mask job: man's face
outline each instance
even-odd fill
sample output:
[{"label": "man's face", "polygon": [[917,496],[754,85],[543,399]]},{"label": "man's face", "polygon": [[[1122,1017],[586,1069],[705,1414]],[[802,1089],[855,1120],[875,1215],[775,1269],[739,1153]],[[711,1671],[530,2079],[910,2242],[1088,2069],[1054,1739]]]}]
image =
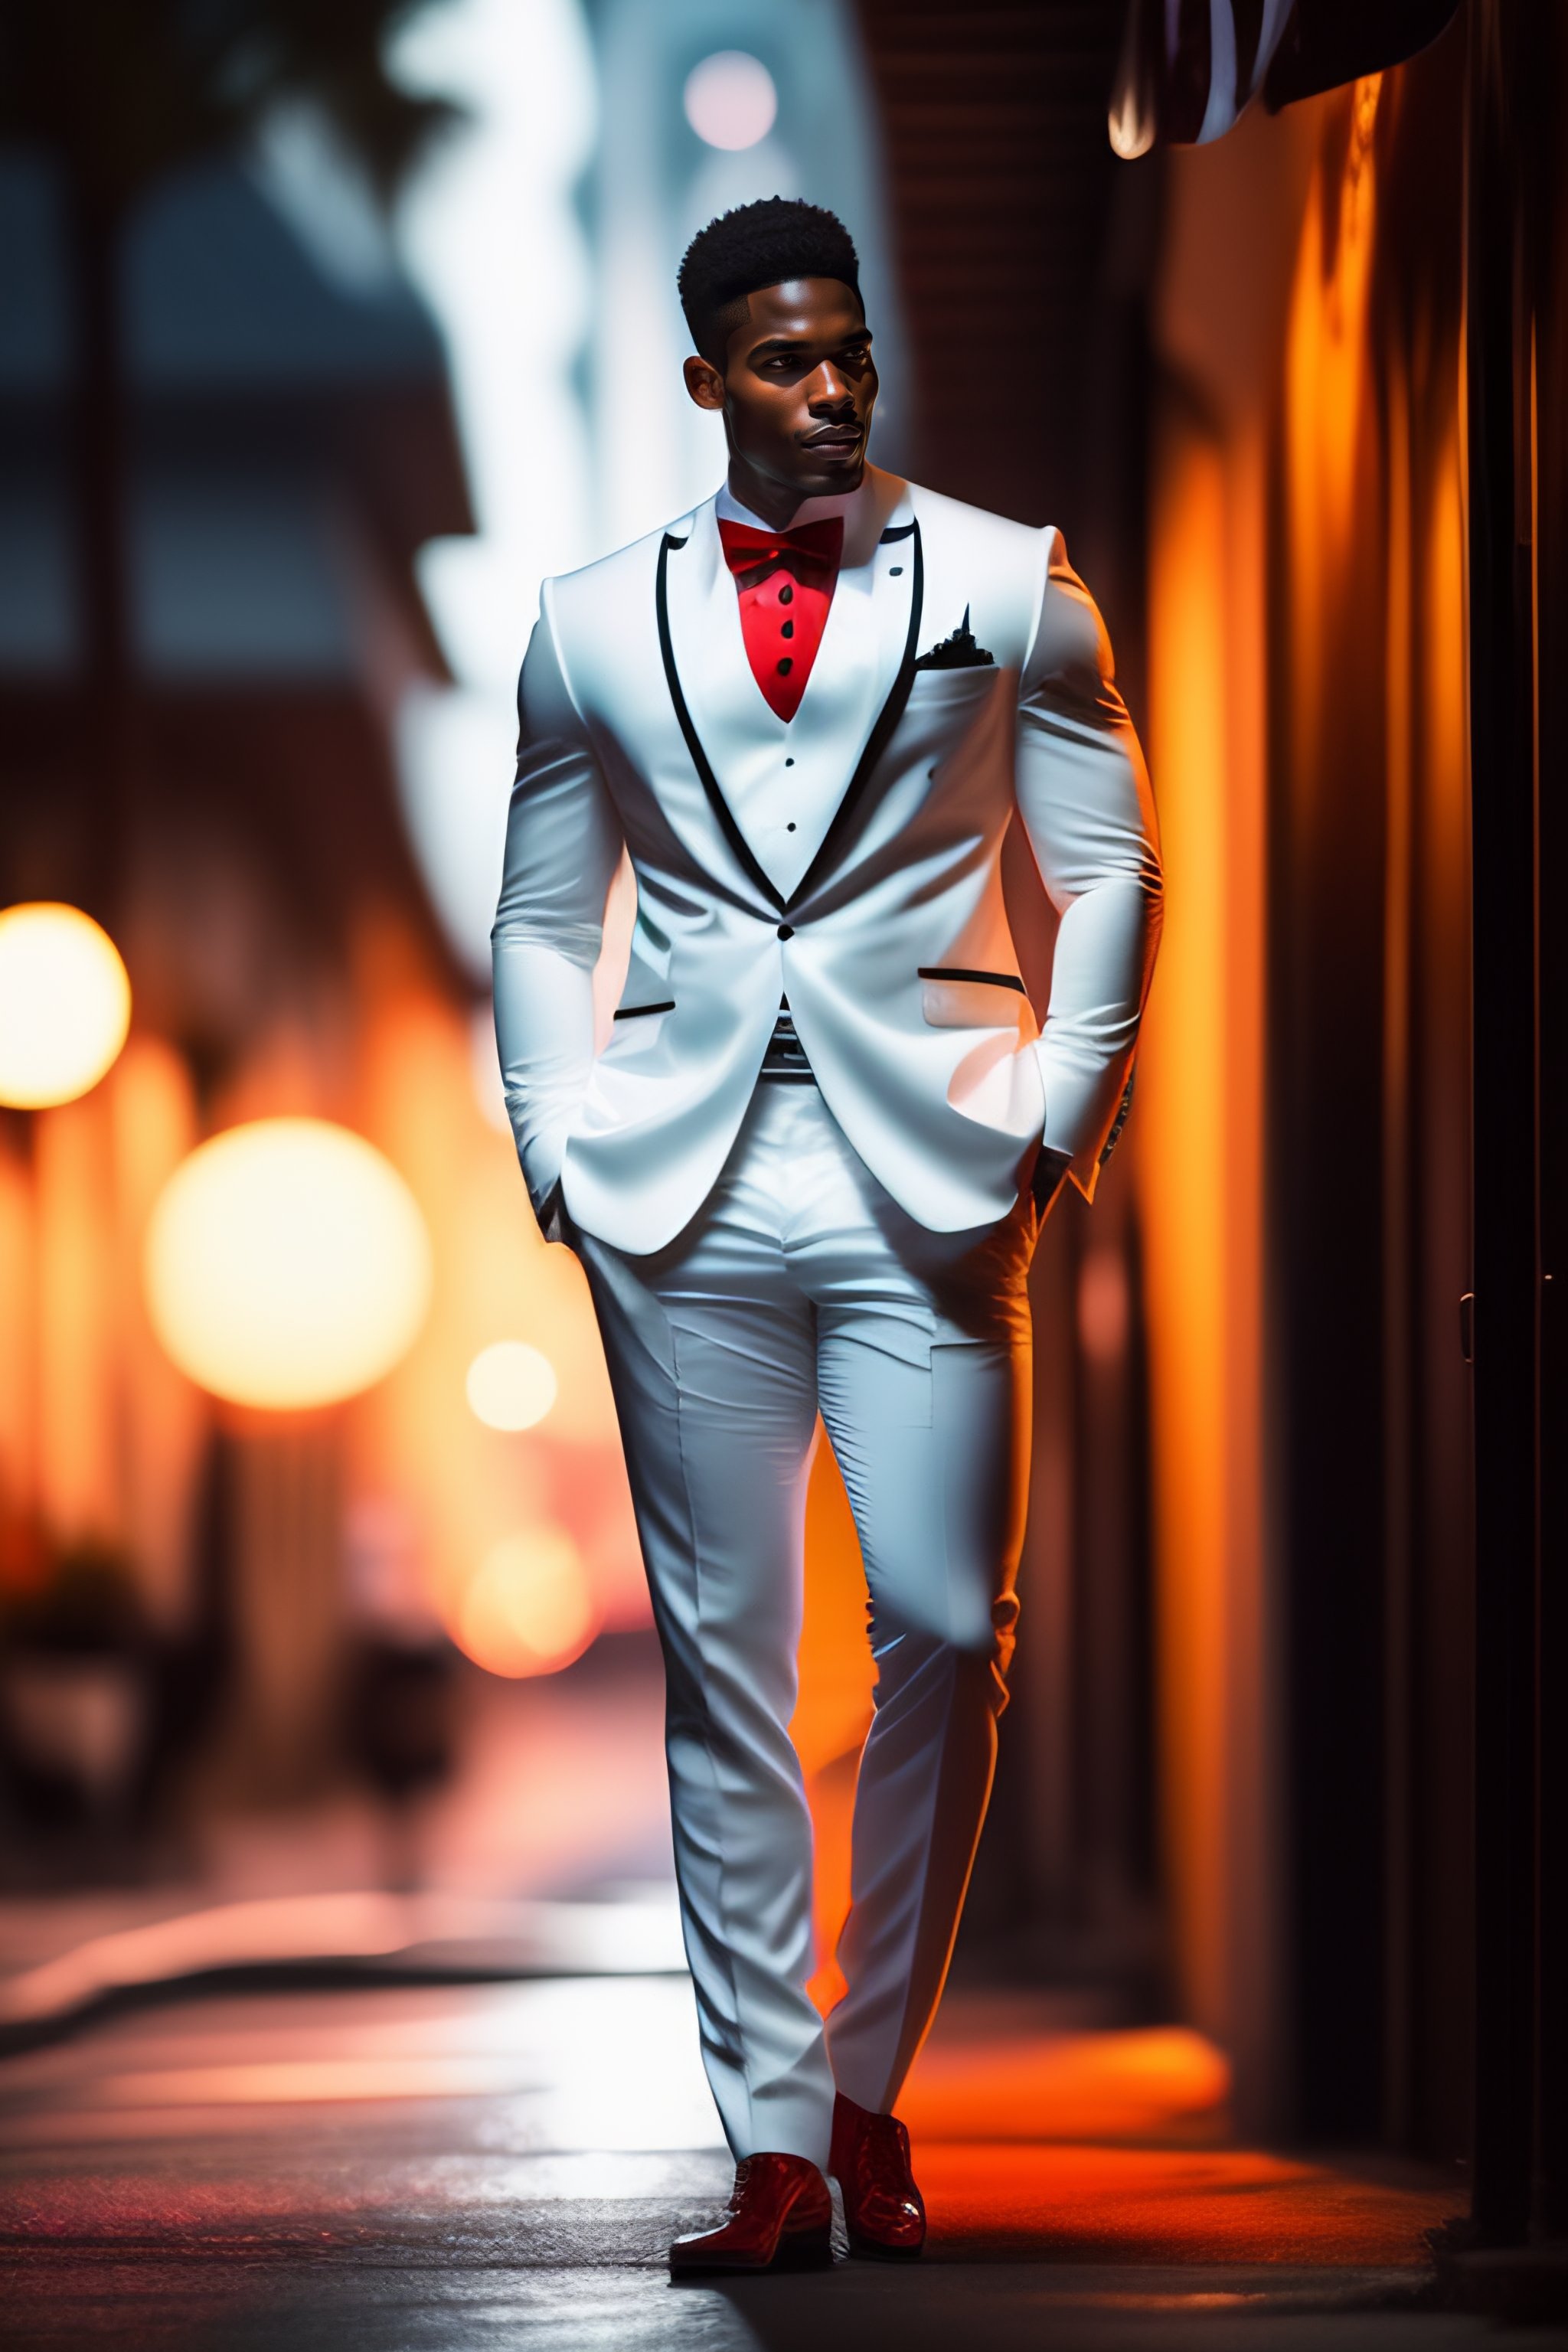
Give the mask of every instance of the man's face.
[{"label": "man's face", "polygon": [[731,455],[768,484],[793,493],[796,501],[853,489],[860,481],[878,385],[869,332],[852,289],[833,278],[788,281],[747,296],[744,319],[731,324],[722,371],[710,361],[693,357],[684,362],[688,390],[698,405],[722,411]]}]

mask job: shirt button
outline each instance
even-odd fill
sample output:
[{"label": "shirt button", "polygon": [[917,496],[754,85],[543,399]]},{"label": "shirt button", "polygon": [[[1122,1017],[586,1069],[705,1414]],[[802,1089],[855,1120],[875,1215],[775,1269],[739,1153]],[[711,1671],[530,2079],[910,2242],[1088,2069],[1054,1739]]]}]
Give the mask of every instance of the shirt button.
[{"label": "shirt button", "polygon": [[794,634],[794,625],[793,619],[784,622],[781,630],[781,635],[786,639],[792,638]]},{"label": "shirt button", "polygon": [[793,667],[792,658],[786,656],[778,660],[776,667],[777,673],[781,676],[787,676]]},{"label": "shirt button", "polygon": [[793,756],[786,756],[784,762],[785,767],[792,767],[795,762]]},{"label": "shirt button", "polygon": [[787,940],[794,936],[794,927],[787,923],[780,923],[777,928],[777,937],[782,940]]},{"label": "shirt button", "polygon": [[792,833],[796,830],[796,824],[793,821],[789,821],[786,825],[786,830]]},{"label": "shirt button", "polygon": [[786,605],[793,601],[794,592],[793,586],[787,583],[779,590],[779,602]]}]

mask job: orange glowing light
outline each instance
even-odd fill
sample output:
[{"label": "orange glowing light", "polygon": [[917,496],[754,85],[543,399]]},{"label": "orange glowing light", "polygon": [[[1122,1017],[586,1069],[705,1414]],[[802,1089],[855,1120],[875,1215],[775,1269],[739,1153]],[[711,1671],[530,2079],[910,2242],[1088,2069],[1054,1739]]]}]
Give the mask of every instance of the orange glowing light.
[{"label": "orange glowing light", "polygon": [[1462,2200],[1454,2189],[1413,2189],[1339,2173],[1325,2166],[1252,2149],[1181,2149],[1073,2145],[957,2145],[922,2140],[920,2173],[936,2244],[983,2242],[990,2260],[1016,2259],[1026,2247],[1030,2260],[1136,2266],[1237,2263],[1421,2268],[1431,2261],[1424,2233],[1453,2216]]},{"label": "orange glowing light", "polygon": [[922,2050],[900,2108],[921,2141],[1128,2141],[1163,2139],[1208,2146],[1225,2135],[1232,2074],[1226,2057],[1208,2039],[1184,2027],[1163,2026],[1109,2032],[1021,2034],[1012,2030],[945,2042],[939,2035]]},{"label": "orange glowing light", "polygon": [[1131,1321],[1131,1307],[1126,1265],[1121,1252],[1111,1245],[1099,1245],[1087,1252],[1079,1274],[1077,1316],[1079,1342],[1088,1360],[1096,1365],[1111,1365],[1119,1361],[1125,1350]]},{"label": "orange glowing light", "polygon": [[1152,149],[1155,137],[1155,124],[1152,110],[1141,105],[1137,90],[1130,84],[1118,91],[1108,116],[1108,136],[1113,151],[1121,160],[1136,160]]},{"label": "orange glowing light", "polygon": [[464,1594],[454,1632],[466,1654],[490,1673],[516,1678],[558,1671],[584,1654],[595,1636],[597,1621],[591,1587],[576,1548],[563,1530],[539,1528],[507,1538],[488,1552]]},{"label": "orange glowing light", "polygon": [[553,1366],[541,1350],[524,1342],[504,1339],[479,1350],[468,1367],[465,1386],[469,1405],[479,1421],[498,1431],[521,1432],[543,1421],[556,1401],[559,1384]]},{"label": "orange glowing light", "polygon": [[0,1103],[17,1108],[37,1108],[70,1102],[94,1087],[116,1060],[130,1029],[131,991],[125,966],[113,942],[100,926],[79,908],[52,901],[13,905],[0,914]]},{"label": "orange glowing light", "polygon": [[175,1171],[154,1205],[144,1248],[144,1283],[152,1323],[169,1356],[196,1383],[229,1402],[271,1410],[310,1409],[355,1395],[383,1378],[404,1357],[424,1321],[431,1288],[431,1251],[425,1222],[410,1192],[392,1165],[363,1139],[327,1121],[298,1118],[259,1120],[229,1130],[196,1149]]}]

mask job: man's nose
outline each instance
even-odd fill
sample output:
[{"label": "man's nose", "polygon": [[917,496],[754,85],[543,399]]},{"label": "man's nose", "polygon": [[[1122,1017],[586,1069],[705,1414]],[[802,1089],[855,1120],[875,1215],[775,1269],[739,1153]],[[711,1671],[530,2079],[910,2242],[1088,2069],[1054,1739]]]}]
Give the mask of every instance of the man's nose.
[{"label": "man's nose", "polygon": [[814,409],[820,407],[838,407],[852,402],[852,390],[845,374],[830,362],[825,362],[813,377],[808,394],[809,404]]}]

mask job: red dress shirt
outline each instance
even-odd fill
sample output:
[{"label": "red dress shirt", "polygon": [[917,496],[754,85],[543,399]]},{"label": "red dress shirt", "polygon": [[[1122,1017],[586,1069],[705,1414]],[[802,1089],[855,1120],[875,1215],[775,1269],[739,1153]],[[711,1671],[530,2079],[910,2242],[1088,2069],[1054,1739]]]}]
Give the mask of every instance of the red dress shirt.
[{"label": "red dress shirt", "polygon": [[728,565],[737,582],[742,635],[751,667],[761,691],[776,715],[786,722],[795,716],[815,663],[836,585],[843,539],[843,518],[834,517],[771,534],[760,524],[721,520],[718,525]]}]

